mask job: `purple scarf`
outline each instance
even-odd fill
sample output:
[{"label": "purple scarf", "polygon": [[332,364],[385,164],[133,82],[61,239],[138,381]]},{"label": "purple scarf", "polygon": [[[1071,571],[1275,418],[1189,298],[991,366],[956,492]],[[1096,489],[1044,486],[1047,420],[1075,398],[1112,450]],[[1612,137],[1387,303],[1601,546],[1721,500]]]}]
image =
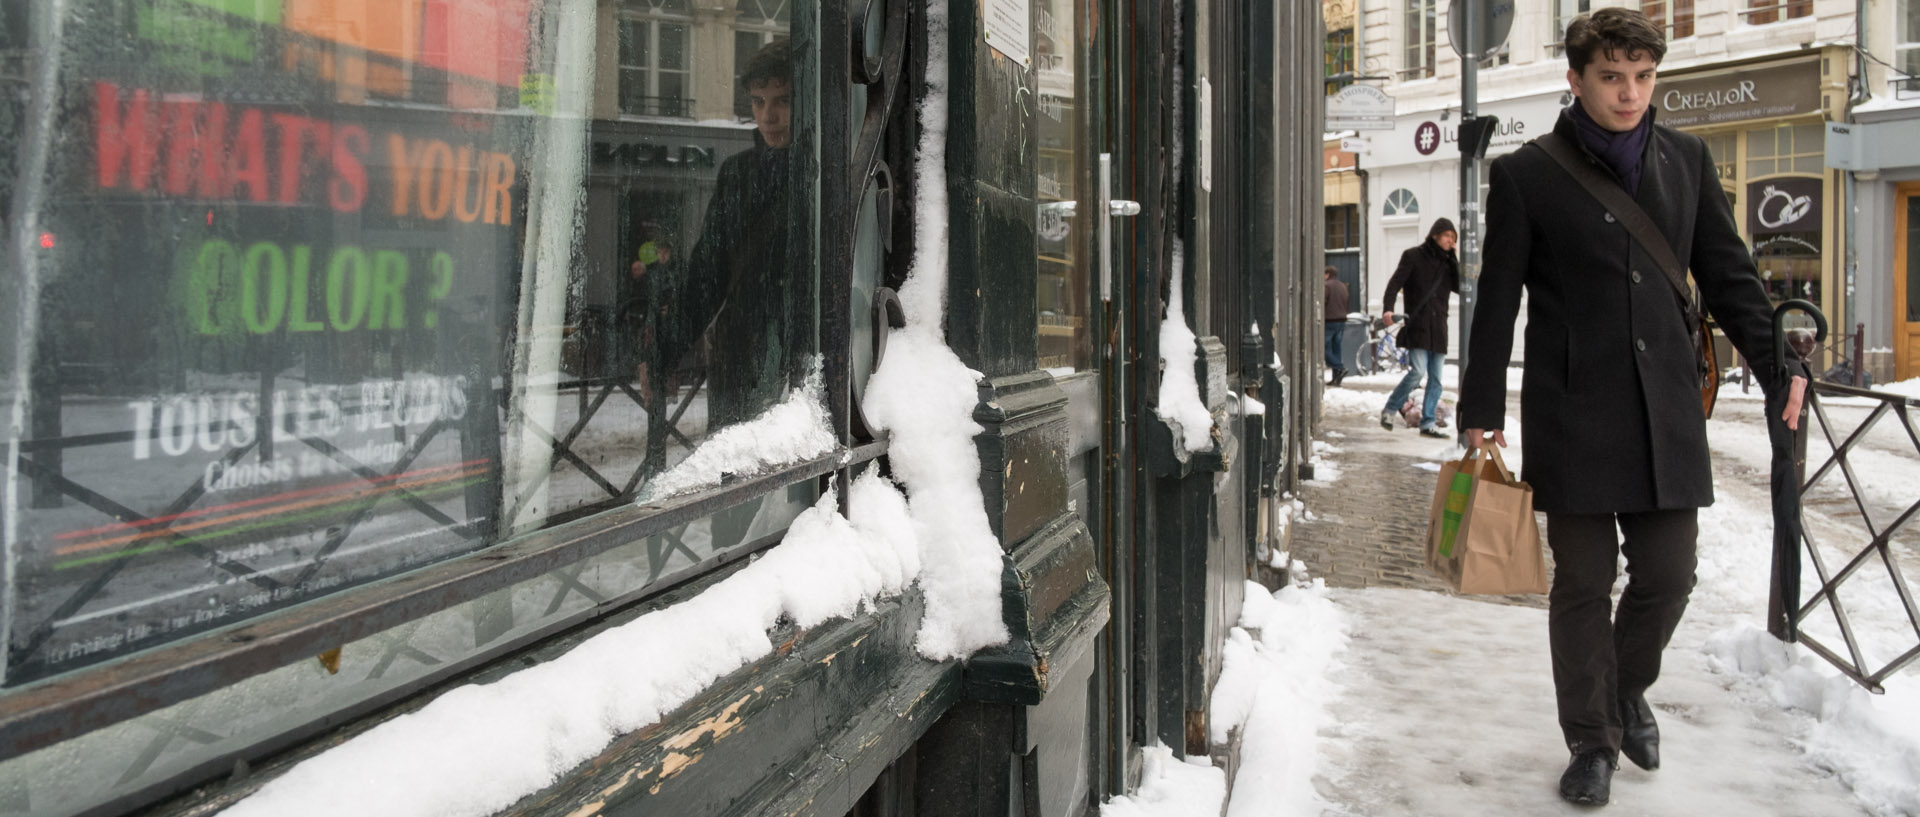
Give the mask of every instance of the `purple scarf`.
[{"label": "purple scarf", "polygon": [[1636,194],[1642,171],[1642,158],[1652,128],[1653,116],[1651,109],[1644,114],[1638,126],[1627,132],[1615,132],[1605,129],[1588,115],[1577,100],[1567,108],[1582,144],[1614,172],[1625,190],[1631,195]]}]

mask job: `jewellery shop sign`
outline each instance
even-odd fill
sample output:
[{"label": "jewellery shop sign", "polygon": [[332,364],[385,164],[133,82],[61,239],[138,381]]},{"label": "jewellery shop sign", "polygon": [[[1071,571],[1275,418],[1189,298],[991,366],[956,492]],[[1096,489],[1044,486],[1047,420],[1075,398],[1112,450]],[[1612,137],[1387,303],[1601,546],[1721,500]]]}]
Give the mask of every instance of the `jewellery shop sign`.
[{"label": "jewellery shop sign", "polygon": [[1709,74],[1662,77],[1656,89],[1656,104],[1660,107],[1659,124],[1677,128],[1687,128],[1760,119],[1816,113],[1821,109],[1818,62],[1809,60],[1787,64],[1716,72]]}]

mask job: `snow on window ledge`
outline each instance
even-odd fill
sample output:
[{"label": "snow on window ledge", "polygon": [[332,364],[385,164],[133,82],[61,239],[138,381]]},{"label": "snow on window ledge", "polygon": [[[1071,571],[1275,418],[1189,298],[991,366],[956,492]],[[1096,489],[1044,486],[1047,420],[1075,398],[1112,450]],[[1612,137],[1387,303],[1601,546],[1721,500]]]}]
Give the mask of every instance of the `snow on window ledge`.
[{"label": "snow on window ledge", "polygon": [[754,419],[726,427],[704,440],[689,456],[649,482],[635,503],[646,504],[668,497],[719,486],[729,477],[757,474],[824,455],[837,447],[826,406],[821,360],[816,356],[802,385],[790,391],[786,398]]},{"label": "snow on window ledge", "polygon": [[836,513],[837,496],[830,491],[794,521],[782,543],[697,596],[603,632],[549,662],[514,673],[495,683],[457,687],[415,712],[396,718],[298,765],[223,813],[229,817],[292,817],[345,814],[367,817],[485,817],[548,785],[605,749],[616,738],[655,723],[727,674],[773,653],[768,631],[787,618],[803,629],[852,615],[908,588],[920,569],[919,546],[904,496],[888,481],[870,470],[850,486],[851,520]]}]

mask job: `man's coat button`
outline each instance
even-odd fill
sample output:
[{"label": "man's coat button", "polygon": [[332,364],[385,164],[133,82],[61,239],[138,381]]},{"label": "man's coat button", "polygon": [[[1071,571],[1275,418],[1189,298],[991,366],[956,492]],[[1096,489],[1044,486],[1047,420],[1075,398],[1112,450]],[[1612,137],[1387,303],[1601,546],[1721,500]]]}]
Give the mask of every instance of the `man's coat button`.
[{"label": "man's coat button", "polygon": [[1609,212],[1604,215],[1605,221],[1608,223],[1614,223],[1616,220],[1614,216]]},{"label": "man's coat button", "polygon": [[1646,349],[1646,342],[1642,339],[1636,339],[1635,344],[1637,350],[1644,352]]}]

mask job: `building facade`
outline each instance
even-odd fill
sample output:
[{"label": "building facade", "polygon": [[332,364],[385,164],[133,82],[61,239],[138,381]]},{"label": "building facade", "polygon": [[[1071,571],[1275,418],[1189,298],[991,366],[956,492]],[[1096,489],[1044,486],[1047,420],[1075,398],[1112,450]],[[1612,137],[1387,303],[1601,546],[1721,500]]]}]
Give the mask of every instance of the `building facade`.
[{"label": "building facade", "polygon": [[1862,4],[1862,44],[1854,64],[1855,75],[1864,78],[1854,86],[1850,121],[1831,128],[1830,164],[1845,169],[1852,212],[1857,213],[1852,273],[1860,319],[1866,326],[1868,369],[1881,381],[1920,377],[1920,248],[1920,143],[1910,136],[1920,124],[1920,32],[1920,4],[1909,0],[1871,0]]},{"label": "building facade", "polygon": [[[1322,238],[1317,11],[1259,0],[797,1],[770,0],[167,0],[0,4],[0,315],[7,430],[0,622],[0,812],[40,815],[206,814],[269,795],[319,758],[454,703],[508,694],[534,673],[606,658],[547,702],[603,693],[616,703],[529,740],[525,711],[480,711],[486,757],[568,757],[551,777],[505,793],[505,814],[1083,815],[1138,784],[1145,746],[1211,755],[1208,698],[1248,580],[1282,543],[1279,505],[1310,456]],[[817,621],[783,607],[733,637],[683,645],[721,598],[760,611],[768,595],[727,596],[820,514],[878,507],[852,486],[867,474],[907,472],[910,456],[864,414],[871,376],[904,325],[899,293],[921,248],[948,276],[940,335],[967,375],[976,490],[915,494],[913,503],[958,503],[986,529],[1005,643],[929,659],[915,641],[938,599],[914,586]],[[710,457],[789,407],[804,408],[825,444],[766,462]],[[1206,410],[1199,446],[1161,418],[1169,381]],[[551,749],[581,729],[609,732],[582,756]],[[1165,321],[1192,329],[1192,350],[1161,349]],[[400,786],[430,790],[451,762]],[[341,780],[338,797],[364,796],[367,780]],[[1190,379],[1162,370],[1190,350]]]},{"label": "building facade", "polygon": [[[1847,221],[1842,174],[1825,164],[1825,123],[1847,118],[1856,4],[1847,0],[1632,0],[1555,0],[1549,3],[1517,4],[1506,45],[1478,64],[1478,113],[1501,118],[1487,156],[1503,154],[1550,130],[1564,105],[1571,104],[1562,42],[1566,25],[1577,15],[1606,5],[1640,8],[1664,27],[1669,40],[1656,91],[1657,122],[1699,135],[1710,145],[1743,235],[1753,247],[1766,288],[1775,299],[1803,298],[1818,304],[1836,326],[1852,326],[1846,289]],[[1367,135],[1372,150],[1359,158],[1368,180],[1368,305],[1375,311],[1400,251],[1418,243],[1438,216],[1458,220],[1460,208],[1458,134],[1461,62],[1448,43],[1448,4],[1434,0],[1362,0],[1361,62],[1364,75],[1387,78],[1381,87],[1398,100],[1395,130]]]}]

